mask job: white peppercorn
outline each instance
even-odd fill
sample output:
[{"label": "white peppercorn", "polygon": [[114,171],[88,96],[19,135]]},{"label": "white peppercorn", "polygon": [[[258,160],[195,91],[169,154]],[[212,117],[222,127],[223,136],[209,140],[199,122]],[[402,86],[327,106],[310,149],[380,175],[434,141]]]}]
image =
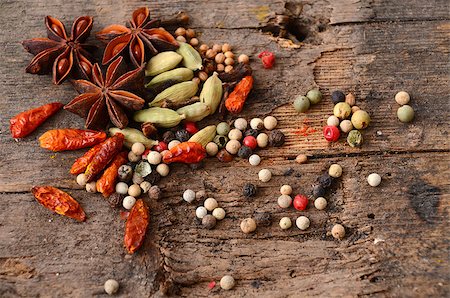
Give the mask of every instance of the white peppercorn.
[{"label": "white peppercorn", "polygon": [[186,202],[191,203],[195,200],[195,192],[193,190],[189,189],[185,190],[183,194],[183,198]]},{"label": "white peppercorn", "polygon": [[181,143],[181,142],[177,140],[173,140],[169,142],[168,147],[169,150]]},{"label": "white peppercorn", "polygon": [[332,236],[336,239],[340,240],[344,238],[345,236],[345,229],[341,224],[338,224],[334,225],[331,231]]},{"label": "white peppercorn", "polygon": [[150,182],[146,181],[145,181],[140,184],[140,188],[141,188],[143,193],[147,193],[150,189],[152,185],[151,184]]},{"label": "white peppercorn", "polygon": [[317,197],[319,198],[315,199],[314,204],[315,208],[319,210],[324,210],[326,208],[327,204],[327,203],[326,199],[322,197]]},{"label": "white peppercorn", "polygon": [[128,185],[124,182],[118,182],[115,187],[115,190],[117,193],[125,195],[128,194]]},{"label": "white peppercorn", "polygon": [[207,198],[204,202],[204,206],[208,211],[212,211],[216,208],[218,207],[218,202],[213,198]]},{"label": "white peppercorn", "polygon": [[181,35],[180,35],[176,37],[176,40],[180,42],[186,42],[187,41],[185,37]]},{"label": "white peppercorn", "polygon": [[105,291],[108,295],[112,295],[116,293],[119,289],[119,284],[116,280],[112,279],[109,279],[105,282],[104,287]]},{"label": "white peppercorn", "polygon": [[138,184],[134,184],[130,186],[129,186],[128,190],[128,194],[131,196],[135,197],[139,197],[141,194],[141,189],[139,185]]},{"label": "white peppercorn", "polygon": [[219,208],[215,208],[212,212],[212,215],[218,220],[220,220],[224,219],[224,218],[226,214],[225,210],[223,208],[217,207]]},{"label": "white peppercorn", "polygon": [[123,200],[122,204],[124,208],[128,210],[132,209],[132,208],[136,202],[136,201],[135,197],[134,197],[130,195],[128,196],[126,196]]},{"label": "white peppercorn", "polygon": [[234,155],[238,153],[240,146],[241,148],[241,144],[238,140],[232,139],[226,144],[225,148],[230,154]]},{"label": "white peppercorn", "polygon": [[207,210],[205,207],[201,206],[197,207],[197,208],[195,212],[196,212],[196,217],[200,219],[201,219],[205,216],[206,216],[208,211]]},{"label": "white peppercorn", "polygon": [[240,130],[236,128],[231,130],[230,131],[228,134],[228,138],[231,140],[241,140],[243,135],[241,130]]},{"label": "white peppercorn", "polygon": [[209,156],[215,156],[218,152],[219,149],[218,148],[217,144],[213,142],[209,142],[206,146],[205,148],[206,152]]},{"label": "white peppercorn", "polygon": [[86,191],[92,193],[96,193],[97,191],[96,185],[96,181],[91,181],[93,182],[90,182],[85,185],[86,189]]},{"label": "white peppercorn", "polygon": [[128,154],[128,160],[132,162],[136,162],[140,160],[141,160],[141,155],[137,155],[132,151],[131,150]]},{"label": "white peppercorn", "polygon": [[264,128],[264,123],[262,119],[260,118],[255,118],[251,119],[250,123],[250,127],[253,129],[260,130]]},{"label": "white peppercorn", "polygon": [[395,96],[395,101],[400,105],[404,105],[408,104],[410,100],[410,96],[407,92],[403,91],[399,91]]},{"label": "white peppercorn", "polygon": [[220,285],[223,290],[228,290],[232,289],[235,285],[235,281],[233,277],[229,275],[226,275],[222,277],[220,281]]},{"label": "white peppercorn", "polygon": [[276,128],[277,124],[277,119],[275,117],[271,116],[268,116],[264,118],[263,122],[265,129],[270,130]]},{"label": "white peppercorn", "polygon": [[327,125],[330,126],[339,126],[339,122],[340,122],[339,118],[333,115],[329,117],[328,117],[327,121]]},{"label": "white peppercorn", "polygon": [[289,185],[283,185],[282,187],[281,185],[280,192],[283,195],[290,195],[292,192],[292,187]]},{"label": "white peppercorn", "polygon": [[149,163],[153,165],[157,165],[161,163],[162,156],[159,152],[155,151],[150,151],[147,156],[147,159]]},{"label": "white peppercorn", "polygon": [[296,158],[295,161],[300,164],[306,163],[308,159],[307,155],[303,154],[299,154]]},{"label": "white peppercorn", "polygon": [[249,157],[249,161],[250,165],[254,166],[258,166],[260,164],[261,160],[260,156],[256,154],[254,154]]},{"label": "white peppercorn", "polygon": [[271,180],[272,174],[270,170],[266,169],[261,169],[258,174],[259,180],[263,182],[267,182]]},{"label": "white peppercorn", "polygon": [[247,127],[248,123],[247,122],[244,118],[239,118],[234,121],[234,126],[235,128],[240,130],[241,131],[245,131]]},{"label": "white peppercorn", "polygon": [[277,202],[279,206],[279,207],[284,208],[289,208],[291,206],[292,202],[292,198],[288,195],[280,195],[278,198]]},{"label": "white peppercorn", "polygon": [[310,225],[310,220],[305,216],[301,216],[297,218],[296,222],[296,226],[301,230],[306,230]]},{"label": "white peppercorn", "polygon": [[281,217],[279,224],[281,228],[281,229],[285,230],[290,228],[292,226],[292,222],[290,218],[288,217],[283,217],[282,219]]},{"label": "white peppercorn", "polygon": [[267,134],[265,133],[259,133],[256,139],[257,141],[258,147],[263,148],[267,147],[269,140],[269,138]]},{"label": "white peppercorn", "polygon": [[197,192],[196,191],[195,198],[198,200],[202,200],[206,198],[206,192],[203,190],[201,190]]},{"label": "white peppercorn", "polygon": [[339,178],[342,174],[342,167],[338,164],[332,164],[330,167],[328,172],[331,177],[335,178]]},{"label": "white peppercorn", "polygon": [[131,150],[135,155],[141,155],[143,154],[145,150],[145,147],[142,143],[138,142],[137,142],[132,145]]},{"label": "white peppercorn", "polygon": [[77,184],[81,186],[86,186],[87,182],[87,178],[85,174],[84,173],[80,173],[82,174],[77,175],[76,180]]},{"label": "white peppercorn", "polygon": [[240,227],[242,231],[243,232],[247,234],[251,233],[255,231],[257,226],[256,225],[256,221],[252,218],[246,218],[241,222]]},{"label": "white peppercorn", "polygon": [[381,181],[381,177],[380,175],[376,173],[371,173],[367,178],[368,184],[373,187],[380,185]]},{"label": "white peppercorn", "polygon": [[169,174],[170,170],[169,166],[166,164],[163,163],[159,164],[156,168],[156,172],[163,177],[165,177]]},{"label": "white peppercorn", "polygon": [[345,120],[343,120],[339,125],[340,128],[342,132],[346,133],[350,132],[353,128],[353,125],[351,121],[347,119]]}]

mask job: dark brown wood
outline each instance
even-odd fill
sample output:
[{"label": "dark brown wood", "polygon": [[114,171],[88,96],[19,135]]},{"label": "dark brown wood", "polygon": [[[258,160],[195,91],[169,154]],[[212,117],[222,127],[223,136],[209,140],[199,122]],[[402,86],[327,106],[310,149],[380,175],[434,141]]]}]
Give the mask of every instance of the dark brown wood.
[{"label": "dark brown wood", "polygon": [[[448,105],[450,92],[448,66],[449,40],[449,5],[447,1],[252,1],[169,1],[148,3],[154,16],[169,16],[180,10],[188,11],[192,26],[201,33],[201,40],[210,44],[228,42],[234,46],[236,53],[250,54],[255,77],[255,88],[243,112],[244,117],[274,114],[287,138],[286,146],[258,151],[264,160],[259,167],[251,167],[244,160],[223,165],[212,159],[206,162],[205,168],[194,171],[183,165],[172,167],[171,175],[160,182],[165,196],[160,201],[150,202],[151,222],[144,247],[135,255],[128,257],[122,245],[124,224],[117,210],[112,210],[101,196],[81,191],[68,171],[73,161],[81,152],[51,153],[38,147],[37,137],[50,128],[83,127],[83,120],[65,111],[58,113],[30,136],[17,142],[10,137],[8,119],[23,110],[53,101],[69,102],[76,94],[68,82],[58,86],[51,84],[51,77],[26,74],[23,70],[32,57],[20,45],[21,40],[45,35],[43,19],[48,14],[61,18],[67,27],[78,15],[94,15],[94,32],[112,23],[124,23],[135,8],[147,3],[130,1],[114,5],[109,1],[74,1],[55,6],[51,0],[32,4],[22,1],[0,3],[0,16],[2,20],[0,74],[1,83],[0,192],[3,204],[0,214],[0,297],[30,296],[83,297],[104,295],[103,284],[106,279],[115,277],[121,284],[120,294],[134,297],[161,296],[164,289],[175,295],[228,297],[255,296],[268,297],[329,296],[421,296],[446,297],[449,292],[448,224],[449,202],[449,182]],[[328,95],[335,89],[354,92],[359,105],[371,114],[373,122],[364,133],[365,143],[361,149],[352,149],[343,141],[329,145],[321,135],[321,129],[333,109]],[[292,184],[296,193],[309,193],[314,180],[334,161],[344,166],[344,175],[328,197],[327,211],[318,211],[311,207],[305,212],[279,209],[275,204],[281,184]],[[36,184],[49,184],[66,190],[79,200],[88,215],[87,223],[78,223],[51,213],[36,203],[28,189]],[[215,197],[228,214],[213,230],[204,230],[195,218],[195,209],[201,202],[188,205],[180,199],[185,188],[203,190]],[[299,48],[284,48],[281,40],[259,30],[276,14],[296,15],[307,33]],[[313,87],[320,87],[326,99],[306,114],[297,115],[290,104],[297,95],[305,93]],[[406,89],[411,95],[417,118],[412,124],[401,124],[396,117],[395,92]],[[256,211],[272,211],[273,223],[268,227],[259,227],[253,236],[240,233],[239,222]],[[289,216],[294,220],[300,214],[308,215],[312,223],[308,230],[301,231],[294,227],[286,232],[277,227],[280,217]],[[238,282],[233,291],[208,290],[208,282],[219,281],[224,274],[232,274]],[[276,52],[277,61],[273,70],[263,70],[256,54],[266,49]],[[242,184],[252,181],[260,187],[254,201],[241,197]],[[343,223],[348,233],[343,241],[333,240],[329,233],[334,223]],[[269,183],[259,183],[257,173],[260,168],[270,168],[275,175]],[[377,172],[384,178],[380,187],[372,188],[366,182],[367,174]],[[311,155],[308,164],[298,165],[293,160],[299,152]],[[306,124],[314,130],[306,137],[299,133]]]}]

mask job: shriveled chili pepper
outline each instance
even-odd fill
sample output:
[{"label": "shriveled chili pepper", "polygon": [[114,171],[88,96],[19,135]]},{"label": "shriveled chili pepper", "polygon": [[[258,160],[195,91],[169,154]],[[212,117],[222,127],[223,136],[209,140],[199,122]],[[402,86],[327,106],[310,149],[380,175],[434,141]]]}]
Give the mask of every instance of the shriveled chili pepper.
[{"label": "shriveled chili pepper", "polygon": [[253,76],[246,76],[238,83],[233,91],[229,95],[225,102],[225,106],[229,112],[234,113],[240,113],[242,110],[245,102],[252,88],[253,84]]},{"label": "shriveled chili pepper", "polygon": [[88,182],[92,181],[110,162],[121,150],[123,145],[124,139],[124,134],[118,133],[103,142],[99,151],[96,153],[87,167],[85,173],[87,181]]},{"label": "shriveled chili pepper", "polygon": [[78,202],[65,192],[57,188],[50,186],[35,186],[31,190],[36,199],[40,204],[49,209],[59,214],[75,219],[79,221],[83,221],[86,219],[86,215],[81,207]]},{"label": "shriveled chili pepper", "polygon": [[76,150],[83,148],[90,147],[99,143],[106,139],[106,133],[104,132],[91,130],[73,129],[57,129],[53,130],[49,130],[39,137],[40,147],[54,151]]},{"label": "shriveled chili pepper", "polygon": [[167,152],[163,157],[163,162],[168,163],[177,162],[190,164],[191,163],[198,163],[206,157],[206,151],[204,147],[200,144],[195,142],[183,142],[174,147]]},{"label": "shriveled chili pepper", "polygon": [[262,51],[258,56],[261,60],[264,68],[268,69],[272,68],[272,67],[275,62],[275,54],[269,51]]},{"label": "shriveled chili pepper", "polygon": [[149,213],[148,208],[143,200],[139,199],[132,208],[128,216],[125,226],[125,232],[124,243],[128,253],[132,254],[141,247],[144,241],[146,232],[149,222]]},{"label": "shriveled chili pepper", "polygon": [[116,181],[118,177],[118,171],[119,167],[127,162],[127,152],[121,152],[115,157],[107,169],[103,173],[102,175],[96,183],[96,187],[97,191],[101,193],[105,197],[109,197],[115,190]]},{"label": "shriveled chili pepper", "polygon": [[10,119],[10,130],[13,138],[22,138],[28,135],[41,125],[44,121],[50,117],[63,107],[63,103],[54,102],[26,111],[22,112]]},{"label": "shriveled chili pepper", "polygon": [[70,174],[77,175],[81,173],[85,172],[86,169],[88,165],[92,160],[95,155],[100,149],[102,145],[102,143],[96,145],[90,149],[82,156],[75,160],[70,170]]}]

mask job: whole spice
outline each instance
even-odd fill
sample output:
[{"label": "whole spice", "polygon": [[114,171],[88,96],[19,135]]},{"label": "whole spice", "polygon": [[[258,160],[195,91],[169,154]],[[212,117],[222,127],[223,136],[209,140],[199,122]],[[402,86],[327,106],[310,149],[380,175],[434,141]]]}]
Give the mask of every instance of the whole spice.
[{"label": "whole spice", "polygon": [[147,181],[142,182],[140,185],[139,185],[142,190],[142,193],[146,193],[150,190],[151,186],[151,183]]},{"label": "whole spice", "polygon": [[256,154],[252,154],[249,158],[249,161],[250,165],[254,166],[258,166],[260,164],[261,160],[260,156]]},{"label": "whole spice", "polygon": [[306,163],[308,159],[307,155],[303,154],[299,154],[296,158],[295,161],[300,164]]},{"label": "whole spice", "polygon": [[414,111],[412,107],[408,105],[404,105],[397,109],[397,116],[400,121],[404,123],[406,123],[411,122],[414,118]]},{"label": "whole spice", "polygon": [[168,128],[177,126],[181,121],[181,120],[185,119],[185,115],[180,115],[175,111],[165,108],[154,107],[154,108],[145,109],[139,111],[134,114],[133,119],[137,122],[150,122],[159,127]]},{"label": "whole spice", "polygon": [[300,95],[294,100],[294,101],[293,105],[295,110],[299,113],[303,113],[307,111],[310,107],[310,101],[306,96]]},{"label": "whole spice", "polygon": [[84,221],[86,218],[85,214],[78,202],[65,192],[54,187],[50,186],[34,186],[31,190],[37,201],[43,206],[56,213],[75,219],[79,221]]},{"label": "whole spice", "polygon": [[267,51],[262,51],[258,56],[261,60],[264,68],[268,69],[272,68],[272,67],[275,62],[275,57],[274,53]]},{"label": "whole spice", "polygon": [[292,192],[293,191],[291,186],[289,185],[282,185],[280,189],[280,193],[283,195],[290,195]]},{"label": "whole spice", "polygon": [[278,198],[277,202],[279,207],[283,208],[287,208],[291,206],[292,202],[292,198],[288,195],[280,195]]},{"label": "whole spice", "polygon": [[246,119],[242,118],[239,118],[235,120],[233,124],[235,128],[241,131],[245,131],[247,127],[248,123],[247,123]]},{"label": "whole spice", "polygon": [[306,96],[309,100],[311,104],[315,104],[319,103],[322,99],[322,93],[317,89],[313,89],[309,91],[308,91],[306,95]]},{"label": "whole spice", "polygon": [[128,191],[128,195],[135,197],[139,197],[140,196],[142,192],[139,184],[134,184],[130,186],[129,185]]},{"label": "whole spice", "polygon": [[145,72],[145,76],[156,76],[163,73],[171,70],[175,68],[183,59],[183,57],[177,53],[172,51],[163,52],[159,53],[153,57],[147,62]]},{"label": "whole spice", "polygon": [[83,16],[76,19],[73,23],[70,36],[67,35],[65,27],[59,20],[50,16],[46,16],[45,21],[48,38],[36,38],[22,41],[23,47],[29,52],[35,56],[27,67],[26,72],[34,74],[46,74],[53,70],[53,82],[58,85],[63,81],[72,73],[76,76],[87,79],[91,78],[92,63],[90,61],[91,56],[89,52],[93,50],[95,47],[84,43],[89,36],[93,25],[93,18],[89,16]]},{"label": "whole spice", "polygon": [[279,224],[281,228],[281,229],[285,230],[290,228],[292,226],[292,222],[290,218],[288,217],[283,217],[282,219],[281,217]]},{"label": "whole spice", "polygon": [[49,130],[39,137],[40,147],[54,151],[75,150],[92,146],[97,144],[105,140],[106,136],[104,132],[90,130],[72,129],[56,129],[54,130]]},{"label": "whole spice", "polygon": [[326,191],[321,184],[318,183],[313,185],[312,195],[316,198],[321,197],[325,195]]},{"label": "whole spice", "polygon": [[339,126],[340,121],[339,118],[333,115],[329,117],[328,117],[327,121],[327,125],[330,126]]},{"label": "whole spice", "polygon": [[76,175],[82,173],[86,170],[86,168],[91,161],[92,159],[95,155],[100,149],[102,145],[103,144],[97,144],[89,150],[82,156],[77,159],[73,164],[70,170],[70,173]]},{"label": "whole spice", "polygon": [[314,200],[314,205],[316,209],[320,210],[324,210],[326,208],[327,204],[327,203],[326,199],[322,197],[319,197]]},{"label": "whole spice", "polygon": [[229,112],[236,114],[241,112],[243,108],[245,102],[252,88],[253,84],[253,76],[246,76],[236,85],[234,90],[229,95],[225,102],[225,106]]},{"label": "whole spice", "polygon": [[162,164],[160,164],[156,167],[156,171],[160,176],[164,177],[168,176],[168,175],[170,171],[170,169],[168,165],[164,164],[160,163]]},{"label": "whole spice", "polygon": [[121,204],[125,196],[122,194],[120,194],[116,192],[112,194],[107,199],[107,200],[111,207],[116,208]]},{"label": "whole spice", "polygon": [[243,145],[244,145],[248,147],[253,150],[256,149],[257,145],[257,141],[255,137],[250,135],[247,135],[243,140]]},{"label": "whole spice", "polygon": [[199,200],[204,200],[207,196],[206,192],[204,191],[206,190],[199,190],[201,191],[197,191],[195,194],[195,198]]},{"label": "whole spice", "polygon": [[[159,152],[155,151],[150,151],[148,155],[147,154],[147,159],[148,163],[152,165],[156,165],[160,164],[162,159],[162,155]],[[144,177],[147,175],[141,175]]]},{"label": "whole spice", "polygon": [[272,116],[268,116],[264,118],[263,122],[264,124],[264,128],[268,130],[272,130],[277,126],[277,122],[278,123],[276,118]]},{"label": "whole spice", "polygon": [[85,187],[87,192],[91,193],[95,193],[97,192],[96,185],[96,181],[90,181],[92,182],[88,182]]},{"label": "whole spice", "polygon": [[327,173],[325,173],[323,174],[317,178],[316,182],[317,182],[325,189],[330,188],[333,182],[333,178]]},{"label": "whole spice", "polygon": [[173,162],[190,163],[197,163],[206,157],[206,151],[202,145],[198,143],[192,142],[183,142],[174,147],[167,152],[163,157],[163,162],[168,164]]},{"label": "whole spice", "polygon": [[350,132],[353,128],[353,125],[351,121],[346,119],[347,120],[343,120],[339,125],[340,128],[342,132],[346,133]]},{"label": "whole spice", "polygon": [[105,282],[104,287],[105,291],[108,295],[112,295],[116,293],[119,289],[119,284],[116,280],[112,279],[109,279]]},{"label": "whole spice", "polygon": [[216,218],[212,215],[208,214],[202,218],[202,225],[207,229],[213,229],[215,226],[217,222]]},{"label": "whole spice", "polygon": [[229,153],[233,155],[237,154],[241,146],[240,142],[237,140],[231,140],[226,144],[225,148]]},{"label": "whole spice", "polygon": [[231,140],[241,140],[243,135],[241,131],[235,128],[235,129],[230,130],[230,132],[228,134],[228,138]]},{"label": "whole spice", "polygon": [[185,106],[176,110],[181,115],[185,115],[185,120],[195,122],[201,121],[201,120],[209,115],[211,110],[210,106],[205,103],[201,102],[196,102],[196,103]]},{"label": "whole spice", "polygon": [[181,142],[185,142],[189,140],[191,136],[190,135],[185,129],[180,129],[175,132],[175,138]]},{"label": "whole spice", "polygon": [[205,148],[208,155],[211,156],[215,156],[218,152],[219,150],[217,144],[213,142],[209,142],[206,146]]},{"label": "whole spice", "polygon": [[336,239],[340,240],[344,238],[345,236],[345,228],[340,224],[335,224],[332,229],[331,232],[332,236]]},{"label": "whole spice", "polygon": [[164,82],[171,81],[175,81],[179,83],[180,82],[192,80],[194,76],[194,75],[193,71],[187,68],[183,67],[179,67],[168,71],[166,71],[157,75],[144,86],[147,88],[152,88],[161,84]]},{"label": "whole spice", "polygon": [[210,114],[214,114],[218,107],[221,101],[223,92],[222,82],[219,78],[217,72],[213,72],[215,73],[207,79],[203,86],[203,88],[200,94],[200,101],[206,104],[210,107]]},{"label": "whole spice", "polygon": [[225,218],[226,213],[224,209],[219,207],[217,208],[216,208],[212,211],[212,215],[218,220],[221,220]]},{"label": "whole spice", "polygon": [[377,187],[381,182],[381,177],[380,175],[376,173],[371,173],[367,178],[368,184],[373,187]]},{"label": "whole spice", "polygon": [[96,187],[97,191],[101,193],[104,197],[108,197],[115,191],[115,187],[118,176],[118,168],[127,162],[126,156],[127,154],[126,152],[122,152],[116,156],[108,167],[103,173],[101,177],[96,181]]},{"label": "whole spice", "polygon": [[161,198],[162,194],[162,193],[160,189],[157,185],[153,185],[148,192],[149,199],[154,200],[159,200]]},{"label": "whole spice", "polygon": [[410,96],[407,92],[403,91],[399,91],[395,96],[395,101],[400,105],[404,105],[408,104],[410,100]]},{"label": "whole spice", "polygon": [[180,42],[179,44],[179,48],[177,49],[177,53],[179,54],[183,57],[182,62],[183,66],[193,71],[200,70],[203,68],[202,59],[200,55],[191,45],[184,42]]},{"label": "whole spice", "polygon": [[124,164],[125,165],[121,165],[118,170],[118,177],[120,181],[127,182],[131,181],[133,174],[133,170],[131,166]]},{"label": "whole spice", "polygon": [[186,131],[187,131],[192,135],[193,135],[199,131],[199,130],[195,122],[189,121],[185,121],[184,123],[184,127]]},{"label": "whole spice", "polygon": [[86,177],[84,173],[80,173],[82,174],[77,175],[76,180],[77,184],[81,186],[85,186],[87,183]]},{"label": "whole spice", "polygon": [[225,136],[229,134],[230,128],[229,124],[225,122],[222,122],[217,125],[216,130],[218,135],[221,135]]},{"label": "whole spice", "polygon": [[252,218],[246,218],[241,222],[240,227],[243,233],[247,234],[251,233],[255,231],[257,226],[256,223],[256,221]]},{"label": "whole spice", "polygon": [[135,154],[138,155],[142,155],[146,149],[144,145],[142,143],[138,142],[134,143],[131,147],[131,151]]},{"label": "whole spice", "polygon": [[222,277],[220,281],[220,285],[223,290],[231,290],[235,285],[235,281],[233,277],[229,275],[226,275]]},{"label": "whole spice", "polygon": [[216,208],[218,208],[218,204],[217,200],[216,200],[213,198],[207,198],[204,202],[204,206],[208,211],[212,211]]},{"label": "whole spice", "polygon": [[258,147],[263,148],[267,147],[268,143],[269,143],[269,139],[268,135],[264,133],[260,133],[259,135],[258,133],[257,139],[256,137],[257,141]]},{"label": "whole spice", "polygon": [[329,142],[335,142],[339,139],[340,135],[340,133],[339,129],[335,126],[325,126],[323,129],[323,134],[325,139]]},{"label": "whole spice", "polygon": [[264,123],[262,119],[260,118],[255,118],[251,119],[250,123],[250,127],[255,130],[262,130],[264,127]]},{"label": "whole spice", "polygon": [[338,164],[332,164],[329,168],[328,175],[334,178],[339,178],[342,174],[342,167]]},{"label": "whole spice", "polygon": [[164,142],[168,144],[169,143],[173,140],[175,139],[175,135],[173,131],[166,131],[165,133],[164,131],[163,138],[162,136]]},{"label": "whole spice", "polygon": [[196,216],[197,218],[201,219],[208,214],[208,212],[206,208],[202,206],[198,206],[200,207],[197,207],[196,212],[195,210]]},{"label": "whole spice", "polygon": [[301,230],[306,230],[310,225],[310,220],[305,216],[301,216],[297,218],[296,222],[296,226]]},{"label": "whole spice", "polygon": [[269,137],[269,143],[270,145],[275,147],[279,147],[283,145],[285,141],[285,135],[279,130],[274,130],[270,132]]},{"label": "whole spice", "polygon": [[238,157],[243,158],[249,158],[252,153],[252,149],[249,147],[244,145],[240,147],[237,153]]},{"label": "whole spice", "polygon": [[[158,144],[158,141],[153,140],[146,137],[145,136],[142,132],[134,128],[127,128],[121,129],[114,127],[115,128],[110,128],[109,131],[110,135],[115,135],[119,133],[123,135],[124,137],[124,145],[128,148],[132,148],[133,144],[138,143],[142,143],[145,147],[146,148],[150,148]],[[140,155],[142,154],[138,154],[136,155]]]},{"label": "whole spice", "polygon": [[249,62],[249,57],[247,55],[243,54],[241,54],[238,58],[238,62],[241,63],[243,63],[248,64]]},{"label": "whole spice", "polygon": [[125,228],[125,232],[124,243],[127,249],[128,253],[132,254],[143,244],[146,232],[149,222],[149,212],[145,202],[140,198],[134,205],[130,212],[126,222]]},{"label": "whole spice", "polygon": [[12,118],[10,120],[10,130],[13,138],[22,138],[28,135],[34,131],[38,127],[47,119],[53,115],[62,108],[63,104],[56,102],[54,102],[20,113]]},{"label": "whole spice", "polygon": [[118,182],[115,187],[115,191],[120,194],[123,195],[127,195],[128,193],[128,187],[127,183],[123,182]]},{"label": "whole spice", "polygon": [[[142,183],[143,181],[144,183],[144,177],[142,177],[139,173],[135,172],[133,174],[132,181],[133,183],[138,185]],[[149,175],[151,174],[147,175],[147,178]],[[154,172],[153,170],[152,173]]]},{"label": "whole spice", "polygon": [[345,102],[351,106],[351,107],[355,105],[356,104],[356,100],[354,95],[352,93],[348,93],[345,97]]},{"label": "whole spice", "polygon": [[365,111],[361,110],[359,110],[352,114],[351,121],[352,125],[357,129],[364,129],[368,126],[370,122],[370,118],[369,114]]},{"label": "whole spice", "polygon": [[127,153],[129,154],[128,155],[127,157],[130,162],[137,162],[141,160],[141,156],[139,155],[137,155],[131,151]]},{"label": "whole spice", "polygon": [[149,104],[150,107],[161,107],[164,100],[170,99],[172,103],[181,103],[193,97],[197,93],[198,89],[198,84],[192,81],[186,81],[174,85],[169,87],[158,94],[156,96]]},{"label": "whole spice", "polygon": [[189,139],[189,142],[195,142],[200,144],[205,147],[208,143],[212,141],[216,135],[216,127],[215,125],[211,125],[206,127],[199,131],[195,134]]},{"label": "whole spice", "polygon": [[125,209],[130,210],[135,205],[136,201],[135,197],[134,197],[130,195],[128,196],[126,196],[123,200],[122,205]]},{"label": "whole spice", "polygon": [[335,105],[333,110],[333,114],[340,119],[345,119],[349,117],[351,113],[351,107],[346,103],[344,102],[340,102]]},{"label": "whole spice", "polygon": [[308,200],[306,196],[302,195],[296,195],[293,201],[293,205],[295,209],[302,211],[305,210],[308,204]]},{"label": "whole spice", "polygon": [[150,13],[147,7],[142,7],[137,9],[133,12],[131,20],[127,23],[130,28],[120,25],[111,25],[105,28],[96,34],[97,38],[104,42],[108,42],[104,52],[102,63],[107,64],[123,53],[128,54],[130,59],[134,66],[139,67],[146,61],[145,53],[150,53],[154,55],[160,51],[169,50],[173,50],[177,48],[178,44],[173,36],[163,28],[152,28],[160,26],[160,20],[154,19],[150,19]]},{"label": "whole spice", "polygon": [[246,183],[243,187],[243,195],[247,198],[254,197],[256,194],[257,190],[256,186],[250,183]]},{"label": "whole spice", "polygon": [[195,193],[193,190],[189,189],[188,189],[184,191],[183,196],[183,200],[184,200],[189,203],[192,203],[195,199],[196,198]]},{"label": "whole spice", "polygon": [[256,211],[255,213],[254,211],[253,217],[255,220],[257,224],[257,226],[261,226],[268,227],[271,225],[272,221],[272,216],[270,212],[260,212]]},{"label": "whole spice", "polygon": [[246,130],[243,135],[244,135],[244,138],[248,136],[250,136],[254,138],[255,138],[259,135],[259,131],[255,129],[249,128],[251,129]]},{"label": "whole spice", "polygon": [[233,160],[233,156],[229,153],[228,152],[224,147],[223,149],[219,150],[219,151],[216,156],[219,161],[224,162],[231,162]]},{"label": "whole spice", "polygon": [[168,145],[168,150],[169,150],[175,147],[181,143],[180,141],[176,140],[172,140]]},{"label": "whole spice", "polygon": [[337,103],[344,102],[345,100],[345,94],[341,91],[337,90],[332,92],[331,97],[332,102],[336,105]]},{"label": "whole spice", "polygon": [[347,137],[347,141],[350,146],[353,147],[358,147],[362,144],[363,140],[362,134],[357,130],[353,130],[351,131],[350,131]]},{"label": "whole spice", "polygon": [[260,170],[258,174],[259,180],[263,182],[267,182],[271,180],[272,175],[271,171],[267,169],[264,169]]}]

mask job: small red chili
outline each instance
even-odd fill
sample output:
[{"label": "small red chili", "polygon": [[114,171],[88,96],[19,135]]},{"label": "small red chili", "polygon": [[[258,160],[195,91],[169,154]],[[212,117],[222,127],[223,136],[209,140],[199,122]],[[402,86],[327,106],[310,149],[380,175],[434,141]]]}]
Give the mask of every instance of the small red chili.
[{"label": "small red chili", "polygon": [[330,142],[335,142],[339,139],[340,135],[340,133],[339,129],[335,126],[325,126],[323,129],[323,134],[326,140]]},{"label": "small red chili", "polygon": [[192,135],[199,131],[195,122],[187,121],[184,124],[185,130],[189,132]]},{"label": "small red chili", "polygon": [[256,149],[257,145],[257,141],[255,137],[248,135],[250,136],[246,136],[243,140],[243,144],[248,147],[252,149],[252,150]]},{"label": "small red chili", "polygon": [[142,157],[145,158],[146,158],[149,153],[151,150],[149,149],[147,149],[143,152]]},{"label": "small red chili", "polygon": [[[168,150],[168,147],[166,143],[162,141],[159,141],[158,145],[156,145],[152,148],[153,150],[161,153],[162,151],[167,150]],[[145,156],[145,151],[144,154]]]},{"label": "small red chili", "polygon": [[295,196],[293,203],[294,208],[301,211],[305,210],[307,206],[308,202],[308,200],[306,196],[302,195],[298,194],[300,195]]},{"label": "small red chili", "polygon": [[261,59],[264,68],[268,69],[272,68],[273,65],[275,61],[275,57],[274,53],[267,51],[262,51],[257,57]]}]

